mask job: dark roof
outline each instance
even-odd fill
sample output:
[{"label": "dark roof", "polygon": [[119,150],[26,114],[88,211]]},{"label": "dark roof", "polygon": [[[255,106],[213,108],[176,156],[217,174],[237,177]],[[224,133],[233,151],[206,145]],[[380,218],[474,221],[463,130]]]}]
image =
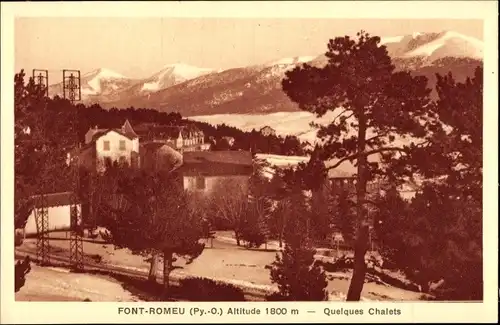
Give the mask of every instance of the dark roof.
[{"label": "dark roof", "polygon": [[99,138],[104,135],[112,131],[113,131],[131,140],[132,140],[138,137],[137,136],[135,133],[125,132],[120,128],[112,128],[108,129],[98,129],[96,133],[94,134],[92,138],[92,142],[94,142]]},{"label": "dark roof", "polygon": [[252,153],[245,151],[195,151],[191,152],[185,152],[183,155],[183,164],[179,169],[184,175],[191,176],[203,175],[208,176],[219,176],[242,175],[250,175],[253,171],[253,164]]},{"label": "dark roof", "polygon": [[145,151],[156,151],[160,148],[166,145],[165,143],[161,142],[149,142],[145,143],[141,143],[140,146],[140,152]]},{"label": "dark roof", "polygon": [[[16,216],[15,221],[15,227],[20,228],[24,227],[26,223],[29,216],[34,208],[41,208],[41,195],[32,195],[26,202],[19,210]],[[51,193],[45,194],[46,201],[47,203],[47,207],[53,207],[70,205],[72,202],[72,196],[73,192],[58,192],[56,193]]]},{"label": "dark roof", "polygon": [[127,118],[127,120],[124,123],[121,128],[122,132],[123,132],[129,136],[134,138],[138,137],[138,136],[132,127],[130,123]]},{"label": "dark roof", "polygon": [[111,131],[114,131],[132,140],[138,137],[138,136],[132,127],[129,121],[127,119],[120,128],[97,128],[97,127],[89,130],[88,132],[90,131],[94,131],[91,142],[94,142],[100,137]]},{"label": "dark roof", "polygon": [[[52,193],[46,194],[45,195],[47,202],[47,206],[50,207],[62,206],[66,205],[70,205],[71,203],[73,192],[60,192],[56,193]],[[40,204],[41,196],[42,195],[35,195],[30,198],[33,200],[33,206],[38,208]]]},{"label": "dark roof", "polygon": [[196,126],[190,125],[182,126],[160,125],[152,123],[144,123],[136,126],[135,129],[136,133],[141,137],[151,139],[177,139],[180,133],[184,138],[188,138],[198,136],[203,136],[203,132],[199,130]]},{"label": "dark roof", "polygon": [[188,152],[184,152],[183,156],[184,164],[212,162],[215,163],[227,163],[240,165],[253,166],[253,158],[251,152],[247,151],[192,151]]}]

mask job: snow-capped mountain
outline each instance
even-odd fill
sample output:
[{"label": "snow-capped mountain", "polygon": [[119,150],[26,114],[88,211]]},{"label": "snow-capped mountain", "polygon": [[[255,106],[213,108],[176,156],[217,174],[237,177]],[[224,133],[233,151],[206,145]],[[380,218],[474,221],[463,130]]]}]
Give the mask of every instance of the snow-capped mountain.
[{"label": "snow-capped mountain", "polygon": [[149,78],[143,81],[141,90],[148,92],[154,91],[158,91],[177,84],[193,79],[197,78],[203,75],[215,72],[215,70],[206,68],[201,68],[189,65],[182,63],[177,64],[173,64],[167,65],[162,69]]},{"label": "snow-capped mountain", "polygon": [[282,58],[278,60],[269,62],[269,63],[265,64],[269,66],[280,65],[286,66],[289,65],[295,65],[301,63],[306,63],[311,61],[315,59],[317,57],[315,56],[296,56],[298,57],[294,57]]},{"label": "snow-capped mountain", "polygon": [[281,81],[287,71],[300,64],[313,60],[315,56],[307,56],[275,60],[265,64],[227,70],[205,74],[201,76],[155,92],[142,92],[136,96],[126,98],[122,96],[122,100],[101,104],[106,107],[126,107],[130,106],[141,107],[153,107],[160,110],[173,111],[180,111],[184,115],[212,114],[221,111],[228,113],[237,113],[243,110],[250,110],[256,113],[267,113],[271,112],[297,110],[281,90]]},{"label": "snow-capped mountain", "polygon": [[[405,53],[403,57],[426,57],[431,61],[435,61],[447,57],[466,57],[476,59],[483,59],[483,44],[480,40],[451,31],[438,34],[436,38]],[[418,37],[422,37],[420,34]]]},{"label": "snow-capped mountain", "polygon": [[446,31],[439,33],[414,33],[411,35],[392,37],[386,37],[381,39],[381,43],[386,46],[389,53],[393,58],[417,62],[421,65],[428,65],[445,58],[468,58],[478,60],[482,60],[483,56],[483,42],[475,38],[451,31]]},{"label": "snow-capped mountain", "polygon": [[[287,71],[303,63],[319,66],[326,64],[327,58],[323,55],[289,57],[273,60],[263,64],[224,70],[200,68],[181,63],[167,65],[151,76],[140,80],[129,79],[105,69],[100,69],[82,77],[82,93],[94,101],[98,101],[102,107],[147,107],[165,111],[178,111],[184,116],[239,113],[262,114],[281,112],[299,111],[297,105],[291,102],[281,89],[281,82]],[[429,80],[429,87],[433,88],[437,73],[445,74],[451,71],[459,81],[471,75],[475,68],[482,63],[483,41],[451,31],[438,33],[426,33],[418,32],[408,35],[382,37],[381,42],[386,48],[398,70],[408,70],[417,75],[425,75]]]}]

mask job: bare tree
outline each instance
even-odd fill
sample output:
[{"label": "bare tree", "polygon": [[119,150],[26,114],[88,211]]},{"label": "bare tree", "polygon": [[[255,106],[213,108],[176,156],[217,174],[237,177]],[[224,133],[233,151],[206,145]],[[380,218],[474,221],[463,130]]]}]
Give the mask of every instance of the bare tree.
[{"label": "bare tree", "polygon": [[220,181],[215,185],[213,193],[208,199],[209,207],[215,215],[211,217],[221,222],[232,230],[234,231],[236,242],[239,247],[241,243],[241,229],[248,207],[248,190],[246,184],[242,182],[236,182],[233,180],[225,179]]}]

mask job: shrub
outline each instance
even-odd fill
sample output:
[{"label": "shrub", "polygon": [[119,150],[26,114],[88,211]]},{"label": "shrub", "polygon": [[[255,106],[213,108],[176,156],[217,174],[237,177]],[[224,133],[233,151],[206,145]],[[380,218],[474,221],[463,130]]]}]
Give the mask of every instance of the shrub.
[{"label": "shrub", "polygon": [[15,233],[15,245],[16,247],[22,245],[24,238],[22,231],[23,230],[16,230]]},{"label": "shrub", "polygon": [[190,277],[180,280],[180,290],[185,298],[191,301],[245,301],[244,293],[241,289],[231,284],[200,277]]},{"label": "shrub", "polygon": [[23,261],[18,261],[15,265],[15,292],[18,292],[25,284],[26,279],[26,275],[31,271],[30,259],[27,255]]},{"label": "shrub", "polygon": [[245,229],[242,233],[242,238],[245,243],[245,247],[250,248],[258,248],[262,245],[266,243],[266,238],[264,234],[257,229]]}]

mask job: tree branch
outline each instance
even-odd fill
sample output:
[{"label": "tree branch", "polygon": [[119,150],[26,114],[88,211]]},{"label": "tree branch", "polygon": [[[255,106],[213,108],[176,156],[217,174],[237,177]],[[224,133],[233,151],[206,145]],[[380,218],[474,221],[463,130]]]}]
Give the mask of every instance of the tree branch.
[{"label": "tree branch", "polygon": [[341,159],[335,164],[331,166],[326,168],[326,170],[330,170],[335,168],[342,164],[344,162],[348,160],[352,160],[357,159],[362,156],[368,156],[386,151],[393,151],[406,152],[408,151],[403,148],[399,147],[383,147],[385,148],[380,148],[367,151],[363,153],[356,153],[348,156]]},{"label": "tree branch", "polygon": [[[353,110],[349,109],[344,109],[343,111],[333,118],[332,122],[330,123],[334,123],[338,118],[342,116],[347,112],[351,112]],[[354,113],[353,113],[347,117],[347,118],[351,117]]]}]

